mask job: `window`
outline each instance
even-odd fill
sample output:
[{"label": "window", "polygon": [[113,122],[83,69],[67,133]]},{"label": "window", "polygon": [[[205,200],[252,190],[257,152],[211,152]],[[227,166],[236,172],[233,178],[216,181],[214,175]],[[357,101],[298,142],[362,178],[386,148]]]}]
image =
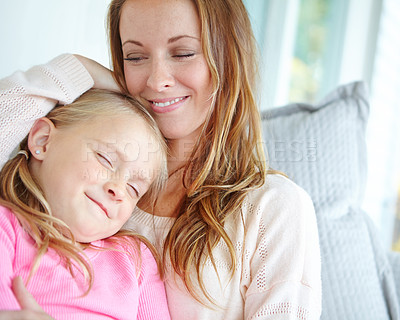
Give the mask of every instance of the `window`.
[{"label": "window", "polygon": [[262,62],[261,70],[262,80],[261,108],[265,109],[293,102],[312,102],[316,101],[340,84],[362,79],[369,83],[371,82],[371,68],[375,51],[377,29],[379,20],[381,0],[275,0],[244,0],[250,15],[261,52]]},{"label": "window", "polygon": [[261,108],[266,109],[293,102],[315,102],[339,85],[358,80],[363,80],[369,85],[371,109],[368,129],[369,171],[364,208],[374,221],[381,233],[384,245],[388,248],[392,246],[400,251],[400,92],[400,43],[398,33],[400,26],[400,2],[396,0],[287,0],[249,1],[245,1],[252,19],[261,51],[262,63],[261,71],[262,79]]},{"label": "window", "polygon": [[339,2],[330,0],[300,0],[299,16],[297,24],[294,51],[291,66],[288,101],[293,102],[298,101],[313,102],[325,93],[324,87],[328,81],[330,74],[329,62],[332,58],[331,54],[333,45],[331,40],[336,32],[341,32],[334,27],[342,24],[343,17],[337,7]]}]

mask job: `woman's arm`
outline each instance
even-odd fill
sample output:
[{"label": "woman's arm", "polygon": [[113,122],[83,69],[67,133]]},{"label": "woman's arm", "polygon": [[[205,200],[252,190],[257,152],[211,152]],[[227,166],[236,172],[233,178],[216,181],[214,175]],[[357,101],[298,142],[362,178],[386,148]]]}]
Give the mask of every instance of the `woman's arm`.
[{"label": "woman's arm", "polygon": [[83,56],[79,55],[74,55],[83,65],[90,74],[94,81],[93,87],[99,89],[104,89],[113,91],[120,92],[120,89],[114,79],[110,70],[97,62],[93,60]]},{"label": "woman's arm", "polygon": [[68,54],[64,54],[52,60],[47,64],[35,66],[25,72],[18,71],[10,76],[0,80],[0,167],[2,167],[12,153],[17,147],[21,140],[25,138],[35,120],[46,115],[57,103],[65,104],[70,103],[93,86],[94,82],[90,74],[79,60],[75,56]]},{"label": "woman's arm", "polygon": [[46,115],[57,103],[66,104],[71,103],[83,93],[92,87],[107,88],[111,90],[118,90],[110,71],[92,60],[79,56],[65,54],[55,58],[46,64],[35,66],[25,72],[19,71],[6,78],[0,80],[0,169],[21,141],[28,133],[35,120]]}]

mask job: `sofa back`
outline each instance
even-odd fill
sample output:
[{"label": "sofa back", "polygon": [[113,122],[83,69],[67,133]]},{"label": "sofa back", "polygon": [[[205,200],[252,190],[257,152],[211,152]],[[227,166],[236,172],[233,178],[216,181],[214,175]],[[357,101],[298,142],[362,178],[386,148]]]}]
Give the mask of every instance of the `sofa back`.
[{"label": "sofa back", "polygon": [[360,319],[365,320],[398,319],[399,309],[393,278],[393,273],[385,252],[381,245],[374,227],[368,216],[360,209],[367,176],[367,159],[365,134],[369,111],[369,106],[365,85],[361,82],[355,82],[338,88],[316,105],[294,104],[262,112],[263,136],[270,167],[284,172],[294,181],[309,193],[314,203],[318,223],[322,265],[322,319]]}]

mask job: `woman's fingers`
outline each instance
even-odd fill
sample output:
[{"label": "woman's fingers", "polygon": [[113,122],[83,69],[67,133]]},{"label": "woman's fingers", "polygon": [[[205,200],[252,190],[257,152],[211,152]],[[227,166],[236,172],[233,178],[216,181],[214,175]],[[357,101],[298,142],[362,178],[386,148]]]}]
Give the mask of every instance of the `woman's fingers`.
[{"label": "woman's fingers", "polygon": [[37,312],[28,310],[8,311],[4,311],[0,310],[0,320],[55,320],[48,315],[42,312]]},{"label": "woman's fingers", "polygon": [[26,288],[21,277],[19,276],[18,276],[13,279],[12,286],[14,293],[14,294],[20,305],[21,309],[26,310],[28,310],[40,312],[44,312],[43,310],[36,301],[30,293]]},{"label": "woman's fingers", "polygon": [[26,288],[21,277],[18,276],[13,279],[12,286],[15,296],[18,301],[20,305],[22,310],[14,311],[0,311],[0,320],[52,320],[53,318],[46,314]]}]

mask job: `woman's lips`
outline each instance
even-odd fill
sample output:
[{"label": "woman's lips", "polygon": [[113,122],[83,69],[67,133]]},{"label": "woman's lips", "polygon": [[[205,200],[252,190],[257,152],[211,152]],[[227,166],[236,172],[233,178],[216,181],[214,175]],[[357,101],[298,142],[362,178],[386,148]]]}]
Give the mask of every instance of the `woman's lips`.
[{"label": "woman's lips", "polygon": [[186,97],[181,97],[165,99],[160,99],[149,101],[152,109],[155,113],[165,113],[170,112],[177,109],[181,106],[182,106],[184,102],[188,99],[188,96],[184,96]]}]

